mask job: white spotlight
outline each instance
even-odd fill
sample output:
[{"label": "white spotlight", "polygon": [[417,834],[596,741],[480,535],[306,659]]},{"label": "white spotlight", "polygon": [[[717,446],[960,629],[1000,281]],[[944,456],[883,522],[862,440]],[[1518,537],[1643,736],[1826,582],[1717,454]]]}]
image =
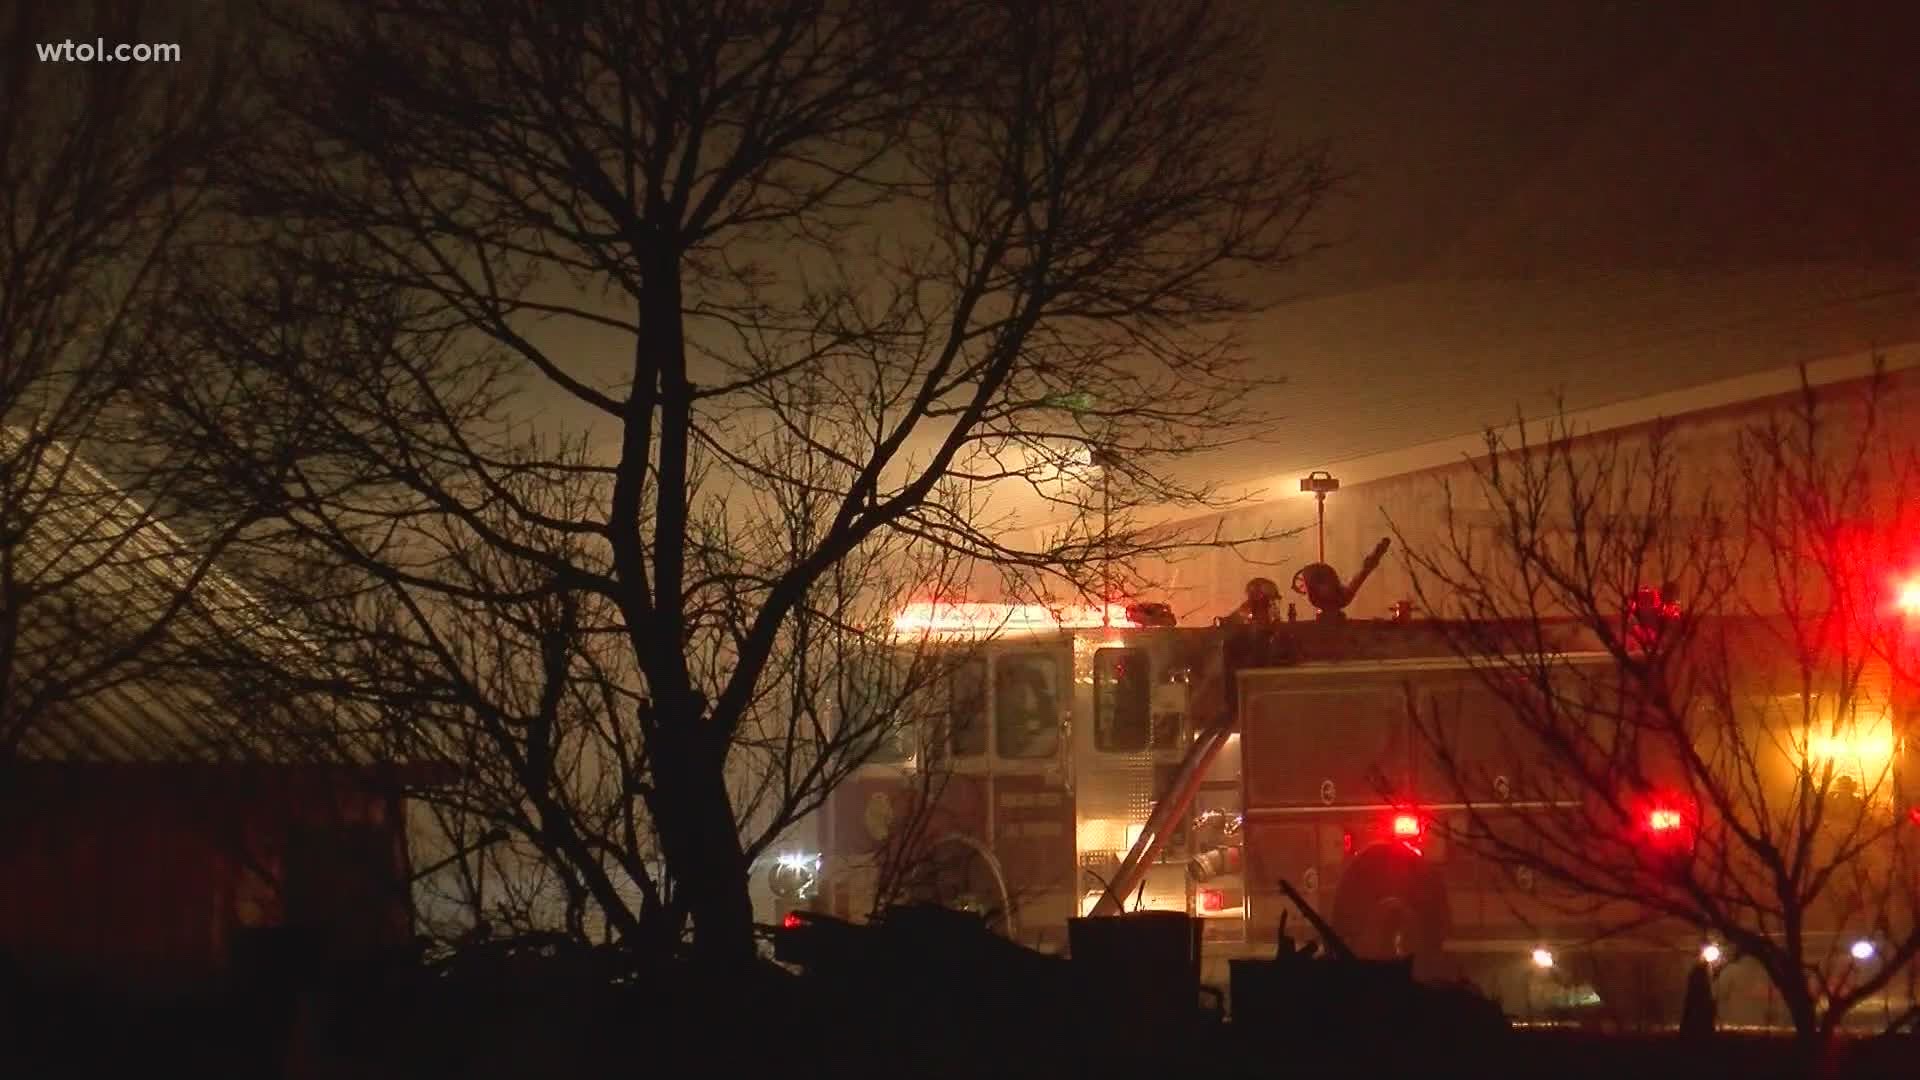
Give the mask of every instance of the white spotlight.
[{"label": "white spotlight", "polygon": [[1717,944],[1709,943],[1701,949],[1701,960],[1709,965],[1717,963],[1722,959],[1722,951]]},{"label": "white spotlight", "polygon": [[1551,951],[1543,947],[1532,949],[1531,959],[1534,966],[1541,969],[1548,969],[1554,966],[1554,957]]},{"label": "white spotlight", "polygon": [[1857,961],[1866,961],[1872,959],[1875,954],[1875,947],[1870,941],[1862,939],[1854,942],[1850,948],[1850,955]]}]

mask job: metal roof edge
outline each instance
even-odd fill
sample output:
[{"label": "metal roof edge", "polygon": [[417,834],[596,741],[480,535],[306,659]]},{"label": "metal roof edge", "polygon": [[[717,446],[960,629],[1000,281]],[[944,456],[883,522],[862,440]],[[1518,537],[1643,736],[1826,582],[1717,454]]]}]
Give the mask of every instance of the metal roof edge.
[{"label": "metal roof edge", "polygon": [[[1803,368],[1809,385],[1828,386],[1870,377],[1877,359],[1888,373],[1920,368],[1920,341],[1837,355],[1685,388],[1568,412],[1565,422],[1582,437],[1764,400],[1799,391]],[[1145,509],[1130,515],[1133,526],[1152,528],[1200,523],[1231,513],[1310,497],[1297,491],[1299,478],[1316,468],[1335,471],[1344,488],[1421,472],[1486,456],[1486,429],[1371,454],[1311,463],[1283,474],[1272,474],[1251,482],[1221,486],[1219,497],[1235,504],[1222,510],[1175,506]],[[1554,418],[1540,413],[1491,429],[1500,436],[1514,438],[1523,426],[1535,426]],[[1039,522],[1026,531],[1041,531],[1066,525],[1065,521]]]}]

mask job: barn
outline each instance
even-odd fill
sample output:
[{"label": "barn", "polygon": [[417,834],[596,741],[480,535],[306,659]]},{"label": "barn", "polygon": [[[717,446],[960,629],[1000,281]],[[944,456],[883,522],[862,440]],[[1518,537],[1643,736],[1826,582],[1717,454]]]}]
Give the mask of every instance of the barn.
[{"label": "barn", "polygon": [[220,981],[257,936],[248,931],[289,928],[316,934],[330,954],[401,945],[411,937],[408,859],[396,771],[361,766],[203,762],[152,754],[116,761],[46,757],[14,767],[0,796],[0,881],[0,949],[22,973],[61,983],[188,991]]},{"label": "barn", "polygon": [[[325,957],[347,957],[409,942],[413,929],[404,793],[431,778],[431,770],[391,760],[368,743],[344,736],[351,709],[322,697],[294,701],[222,676],[208,664],[214,647],[289,641],[288,630],[237,614],[251,609],[242,590],[177,535],[77,457],[45,445],[12,457],[41,463],[32,481],[8,492],[12,517],[25,523],[8,541],[0,599],[0,929],[0,965],[37,983],[186,993],[221,982],[263,946],[295,933]],[[28,445],[16,430],[5,450]]]}]

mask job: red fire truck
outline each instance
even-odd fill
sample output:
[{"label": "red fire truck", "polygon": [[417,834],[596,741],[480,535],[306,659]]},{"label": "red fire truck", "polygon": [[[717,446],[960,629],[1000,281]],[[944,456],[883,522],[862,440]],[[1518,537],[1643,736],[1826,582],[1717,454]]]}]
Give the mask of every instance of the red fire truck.
[{"label": "red fire truck", "polygon": [[[1629,962],[1588,964],[1586,981],[1542,976],[1576,955],[1592,961],[1595,912],[1575,925],[1564,901],[1526,871],[1448,850],[1446,838],[1468,827],[1467,803],[1518,815],[1542,809],[1504,789],[1507,776],[1487,769],[1485,792],[1442,786],[1424,761],[1411,712],[1441,709],[1467,718],[1506,706],[1447,645],[1441,625],[1412,619],[1400,604],[1388,619],[1348,619],[1341,613],[1385,546],[1351,585],[1303,571],[1294,584],[1317,608],[1317,618],[1274,620],[1278,590],[1257,579],[1237,616],[1206,627],[1176,627],[1164,604],[1072,611],[990,605],[916,605],[895,624],[905,636],[939,634],[965,653],[945,680],[941,723],[870,761],[836,791],[826,809],[814,909],[842,917],[863,917],[886,888],[983,910],[1013,938],[1050,952],[1065,948],[1068,918],[1141,908],[1182,910],[1204,920],[1209,968],[1235,956],[1270,952],[1282,924],[1306,930],[1279,887],[1285,879],[1363,956],[1410,955],[1427,974],[1471,977],[1516,1013],[1542,1010],[1546,994],[1568,1009],[1645,991],[1674,1004],[1703,943],[1683,935],[1661,945],[1613,945]],[[1649,844],[1668,842],[1687,826],[1680,808],[1647,806]],[[1565,663],[1611,664],[1607,655],[1566,650]]]}]

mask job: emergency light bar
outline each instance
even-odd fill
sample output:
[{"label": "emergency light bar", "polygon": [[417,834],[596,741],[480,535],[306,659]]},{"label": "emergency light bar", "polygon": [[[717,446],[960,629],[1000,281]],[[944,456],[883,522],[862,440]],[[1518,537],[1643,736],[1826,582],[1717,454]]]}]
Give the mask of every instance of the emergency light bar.
[{"label": "emergency light bar", "polygon": [[1068,629],[1136,628],[1140,625],[1130,617],[1127,605],[1111,603],[1102,608],[1097,605],[1068,606],[1056,609],[1040,604],[1019,604],[976,602],[923,602],[907,604],[893,619],[893,630],[900,634],[968,635],[1045,633]]}]

